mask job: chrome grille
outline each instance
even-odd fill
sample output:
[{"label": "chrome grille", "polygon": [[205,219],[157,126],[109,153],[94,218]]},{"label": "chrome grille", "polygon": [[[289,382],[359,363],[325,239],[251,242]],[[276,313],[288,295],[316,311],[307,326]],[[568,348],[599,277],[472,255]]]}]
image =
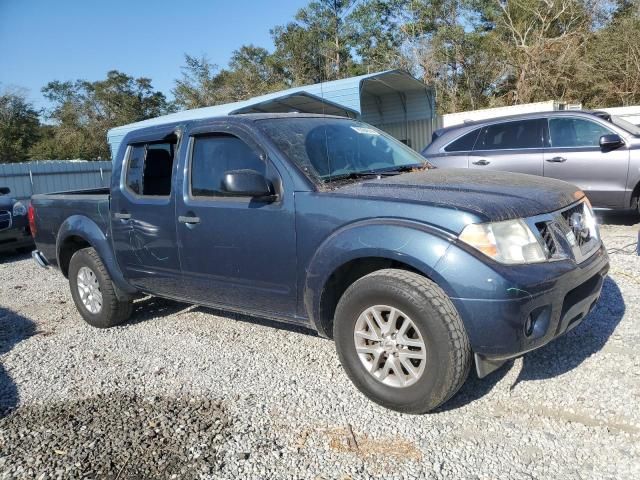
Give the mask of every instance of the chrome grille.
[{"label": "chrome grille", "polygon": [[549,213],[540,215],[527,219],[528,225],[535,234],[547,253],[549,260],[559,260],[572,258],[578,263],[583,262],[596,252],[601,245],[598,228],[589,204],[583,201],[564,209]]},{"label": "chrome grille", "polygon": [[538,230],[550,257],[557,253],[557,246],[549,225],[549,222],[540,222],[535,224]]},{"label": "chrome grille", "polygon": [[0,230],[4,230],[10,228],[11,226],[12,220],[11,213],[8,211],[0,211]]}]

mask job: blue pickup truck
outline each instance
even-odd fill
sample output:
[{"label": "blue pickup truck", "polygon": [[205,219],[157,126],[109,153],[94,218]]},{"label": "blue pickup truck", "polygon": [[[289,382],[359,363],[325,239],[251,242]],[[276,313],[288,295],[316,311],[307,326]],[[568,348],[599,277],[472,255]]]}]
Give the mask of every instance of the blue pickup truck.
[{"label": "blue pickup truck", "polygon": [[335,341],[340,360],[353,383],[373,401],[402,412],[417,413],[429,411],[452,397],[464,382],[473,363],[481,378],[509,359],[544,345],[579,324],[597,302],[609,264],[590,205],[582,191],[565,182],[520,174],[434,169],[417,153],[371,125],[345,118],[300,114],[250,114],[141,126],[126,133],[114,157],[111,188],[33,196],[29,216],[37,247],[32,256],[42,266],[54,265],[69,279],[71,294],[82,317],[94,327],[114,327],[131,315],[133,299],[144,293],[304,325]]}]

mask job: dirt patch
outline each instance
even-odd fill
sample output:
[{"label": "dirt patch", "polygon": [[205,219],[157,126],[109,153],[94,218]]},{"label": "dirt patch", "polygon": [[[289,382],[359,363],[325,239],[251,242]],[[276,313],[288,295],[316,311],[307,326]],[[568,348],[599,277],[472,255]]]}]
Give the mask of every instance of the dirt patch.
[{"label": "dirt patch", "polygon": [[326,429],[322,432],[329,438],[329,446],[331,450],[341,453],[352,453],[364,458],[369,457],[373,457],[392,458],[396,460],[406,460],[419,462],[422,458],[422,453],[412,442],[398,437],[380,438],[373,438],[365,434],[358,434],[354,432],[351,426]]},{"label": "dirt patch", "polygon": [[220,469],[222,453],[218,450],[229,422],[220,402],[205,399],[144,398],[128,395],[111,394],[79,401],[43,406],[37,405],[16,409],[0,421],[0,471],[9,478],[39,478],[44,473],[54,477],[110,479],[168,478],[175,474],[180,478],[197,478],[214,473]]}]

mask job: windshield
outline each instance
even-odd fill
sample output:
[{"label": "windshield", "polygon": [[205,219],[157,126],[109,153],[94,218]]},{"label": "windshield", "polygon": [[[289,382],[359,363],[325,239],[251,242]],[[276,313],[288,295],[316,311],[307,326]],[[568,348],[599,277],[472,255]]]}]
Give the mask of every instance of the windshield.
[{"label": "windshield", "polygon": [[620,117],[611,115],[611,122],[635,136],[640,136],[640,127],[635,125],[628,121]]},{"label": "windshield", "polygon": [[296,118],[278,118],[261,120],[257,122],[262,130],[268,135],[285,154],[313,179],[322,183],[363,175],[425,166],[425,158],[395,139],[366,123],[344,119],[316,117]]}]

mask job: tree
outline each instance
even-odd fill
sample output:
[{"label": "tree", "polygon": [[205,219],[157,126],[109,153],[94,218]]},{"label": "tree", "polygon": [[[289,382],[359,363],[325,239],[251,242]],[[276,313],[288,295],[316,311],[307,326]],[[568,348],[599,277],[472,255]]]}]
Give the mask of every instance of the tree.
[{"label": "tree", "polygon": [[615,16],[613,22],[594,34],[585,58],[581,65],[581,69],[575,80],[580,90],[579,97],[588,107],[597,108],[612,106],[640,105],[640,36],[636,33],[640,31],[640,15],[634,14],[631,9],[627,15]]},{"label": "tree", "polygon": [[196,108],[218,104],[224,102],[224,97],[219,93],[222,85],[222,78],[218,66],[209,62],[205,56],[199,58],[185,54],[185,65],[181,68],[182,72],[182,78],[175,81],[175,87],[172,92],[175,98],[175,103],[179,106],[189,109]]},{"label": "tree", "polygon": [[358,3],[350,15],[349,20],[351,24],[353,48],[363,68],[368,72],[372,72],[405,66],[401,52],[402,45],[406,38],[403,31],[403,14],[407,6],[407,0],[370,0]]},{"label": "tree", "polygon": [[415,74],[421,75],[426,84],[435,86],[438,110],[442,113],[447,113],[490,106],[494,100],[495,87],[505,75],[505,66],[503,54],[496,46],[495,35],[492,28],[483,14],[484,4],[467,0],[436,0],[424,2],[408,2],[405,6],[405,20],[403,26],[408,45],[405,49],[408,59],[406,64],[418,67],[413,69]]},{"label": "tree", "polygon": [[308,84],[348,77],[362,72],[362,65],[354,59],[353,50],[355,32],[353,12],[357,2],[353,0],[315,0],[297,12],[294,21],[282,26],[275,27],[271,32],[276,48],[274,54],[277,60],[284,66],[288,80],[295,85]]},{"label": "tree", "polygon": [[42,90],[44,95],[53,105],[46,117],[53,122],[53,128],[47,130],[40,142],[33,147],[32,153],[35,158],[80,158],[87,159],[110,158],[110,153],[106,138],[107,131],[114,127],[158,116],[172,111],[173,106],[166,101],[165,95],[153,89],[150,78],[135,78],[115,70],[107,73],[107,79],[93,82],[82,80],[71,82],[52,81]]},{"label": "tree", "polygon": [[229,66],[229,71],[224,80],[229,98],[234,101],[241,100],[283,89],[288,86],[285,80],[283,68],[276,58],[263,48],[250,45],[246,45],[233,52]]},{"label": "tree", "polygon": [[220,69],[204,57],[198,58],[185,54],[185,64],[182,68],[182,79],[176,80],[173,92],[176,104],[187,109],[196,108],[242,100],[255,96],[279,90],[287,87],[282,69],[278,62],[266,49],[250,45],[246,45],[233,52],[228,69]]},{"label": "tree", "polygon": [[25,93],[18,90],[14,91],[7,91],[0,96],[0,163],[20,162],[28,159],[28,151],[37,140],[39,135],[39,113],[27,99]]},{"label": "tree", "polygon": [[509,96],[508,103],[527,103],[545,99],[572,99],[572,86],[580,59],[585,55],[596,13],[593,4],[578,0],[493,0],[492,9],[489,15],[495,25],[496,41],[504,52],[509,71],[507,78],[501,87],[505,94]]}]

